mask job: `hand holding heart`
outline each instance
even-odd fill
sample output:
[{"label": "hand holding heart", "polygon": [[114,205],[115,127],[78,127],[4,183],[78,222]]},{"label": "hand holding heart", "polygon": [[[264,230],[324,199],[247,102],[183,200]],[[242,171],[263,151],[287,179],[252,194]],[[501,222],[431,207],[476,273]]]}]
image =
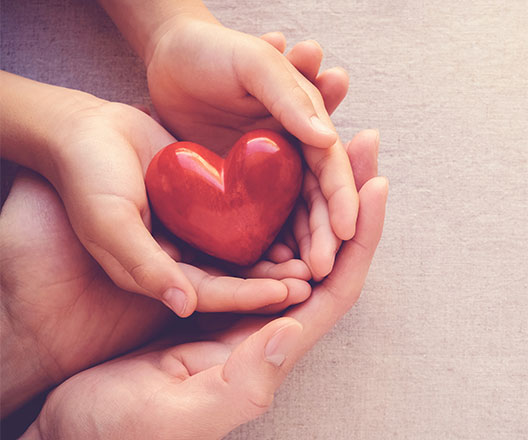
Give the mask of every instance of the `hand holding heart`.
[{"label": "hand holding heart", "polygon": [[315,279],[321,279],[331,271],[335,255],[341,240],[349,239],[354,235],[358,200],[352,172],[343,147],[328,116],[344,97],[348,83],[346,73],[338,68],[318,73],[323,51],[315,41],[309,41],[298,44],[286,55],[282,55],[286,42],[280,33],[266,34],[261,39],[225,28],[212,19],[194,19],[187,16],[170,18],[150,41],[150,50],[144,55],[152,101],[163,123],[181,139],[198,143],[223,154],[237,141],[241,133],[263,128],[279,131],[286,130],[302,141],[302,150],[308,169],[303,192],[308,208],[308,236],[304,238],[302,258],[309,266]]},{"label": "hand holding heart", "polygon": [[[347,147],[348,154],[354,165],[356,183],[360,191],[360,209],[356,237],[341,246],[333,273],[317,286],[309,300],[290,308],[281,318],[245,316],[220,330],[205,325],[210,315],[202,316],[204,324],[190,326],[185,334],[174,335],[144,348],[83,371],[65,382],[50,394],[40,415],[23,438],[74,438],[79,440],[96,438],[150,438],[155,432],[158,439],[206,439],[221,438],[237,426],[263,413],[272,402],[274,393],[294,364],[314,345],[358,299],[382,230],[387,189],[386,179],[377,177],[377,134],[370,130],[357,135]],[[23,202],[24,188],[16,188],[18,203]]]}]

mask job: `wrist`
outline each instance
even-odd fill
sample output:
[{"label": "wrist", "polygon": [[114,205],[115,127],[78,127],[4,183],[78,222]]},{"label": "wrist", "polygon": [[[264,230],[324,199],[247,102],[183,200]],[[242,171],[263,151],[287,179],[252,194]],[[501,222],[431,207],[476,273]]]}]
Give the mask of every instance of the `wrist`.
[{"label": "wrist", "polygon": [[40,430],[39,423],[39,418],[36,419],[29,427],[20,438],[20,440],[43,440],[44,438]]},{"label": "wrist", "polygon": [[163,35],[173,28],[190,19],[219,23],[206,7],[201,0],[156,0],[148,2],[141,0],[99,0],[99,2],[110,16],[118,28],[138,55],[142,58],[146,66],[148,66],[153,53]]},{"label": "wrist", "polygon": [[[23,328],[15,325],[8,315],[7,308],[3,303],[1,316],[2,326],[0,343],[1,347],[1,365],[2,377],[0,391],[2,396],[0,409],[3,417],[7,416],[40,393],[52,385],[50,378],[43,370],[41,366],[41,360],[36,346],[30,335],[26,334]],[[7,294],[4,289],[1,295]],[[4,303],[4,297],[1,302]]]},{"label": "wrist", "polygon": [[54,179],[57,174],[57,157],[61,146],[61,134],[65,129],[70,129],[70,119],[79,111],[104,101],[86,93],[41,83],[5,72],[1,72],[1,78],[3,83],[1,98],[5,111],[0,112],[2,156],[6,159],[33,170],[44,176],[53,183]]}]

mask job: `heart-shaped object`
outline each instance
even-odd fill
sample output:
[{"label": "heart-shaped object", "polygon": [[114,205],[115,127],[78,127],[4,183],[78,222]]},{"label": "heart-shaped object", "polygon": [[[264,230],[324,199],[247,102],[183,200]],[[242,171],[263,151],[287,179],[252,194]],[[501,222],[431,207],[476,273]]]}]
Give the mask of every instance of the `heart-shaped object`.
[{"label": "heart-shaped object", "polygon": [[243,135],[232,148],[224,159],[201,145],[189,142],[176,142],[162,149],[152,160],[146,173],[146,185],[152,208],[160,220],[172,233],[201,250],[213,256],[241,265],[248,265],[256,262],[273,241],[292,209],[300,191],[302,180],[302,165],[298,151],[282,136],[269,130],[256,130]]}]

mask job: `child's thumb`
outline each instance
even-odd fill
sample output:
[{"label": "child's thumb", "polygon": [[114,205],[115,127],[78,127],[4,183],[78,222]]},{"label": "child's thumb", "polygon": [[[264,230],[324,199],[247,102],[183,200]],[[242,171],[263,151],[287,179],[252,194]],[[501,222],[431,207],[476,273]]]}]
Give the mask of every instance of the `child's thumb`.
[{"label": "child's thumb", "polygon": [[194,313],[197,303],[197,296],[194,288],[179,266],[160,246],[154,239],[146,227],[139,213],[134,208],[128,209],[122,206],[115,209],[107,209],[102,216],[95,216],[88,226],[88,234],[91,238],[87,240],[83,233],[78,236],[82,242],[116,284],[123,289],[148,296],[161,301],[182,318]]}]

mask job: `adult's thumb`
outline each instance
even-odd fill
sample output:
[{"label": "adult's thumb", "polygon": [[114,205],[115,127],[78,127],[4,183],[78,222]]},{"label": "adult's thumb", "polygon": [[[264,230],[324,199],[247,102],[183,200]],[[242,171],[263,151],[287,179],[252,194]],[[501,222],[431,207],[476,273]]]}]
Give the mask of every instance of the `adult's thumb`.
[{"label": "adult's thumb", "polygon": [[233,412],[239,419],[234,422],[240,424],[247,422],[265,412],[273,402],[274,394],[292,365],[286,361],[299,345],[303,329],[302,325],[293,318],[279,318],[269,323],[237,346],[223,366],[221,373],[221,380],[227,384],[227,395],[224,400],[233,407]]}]

